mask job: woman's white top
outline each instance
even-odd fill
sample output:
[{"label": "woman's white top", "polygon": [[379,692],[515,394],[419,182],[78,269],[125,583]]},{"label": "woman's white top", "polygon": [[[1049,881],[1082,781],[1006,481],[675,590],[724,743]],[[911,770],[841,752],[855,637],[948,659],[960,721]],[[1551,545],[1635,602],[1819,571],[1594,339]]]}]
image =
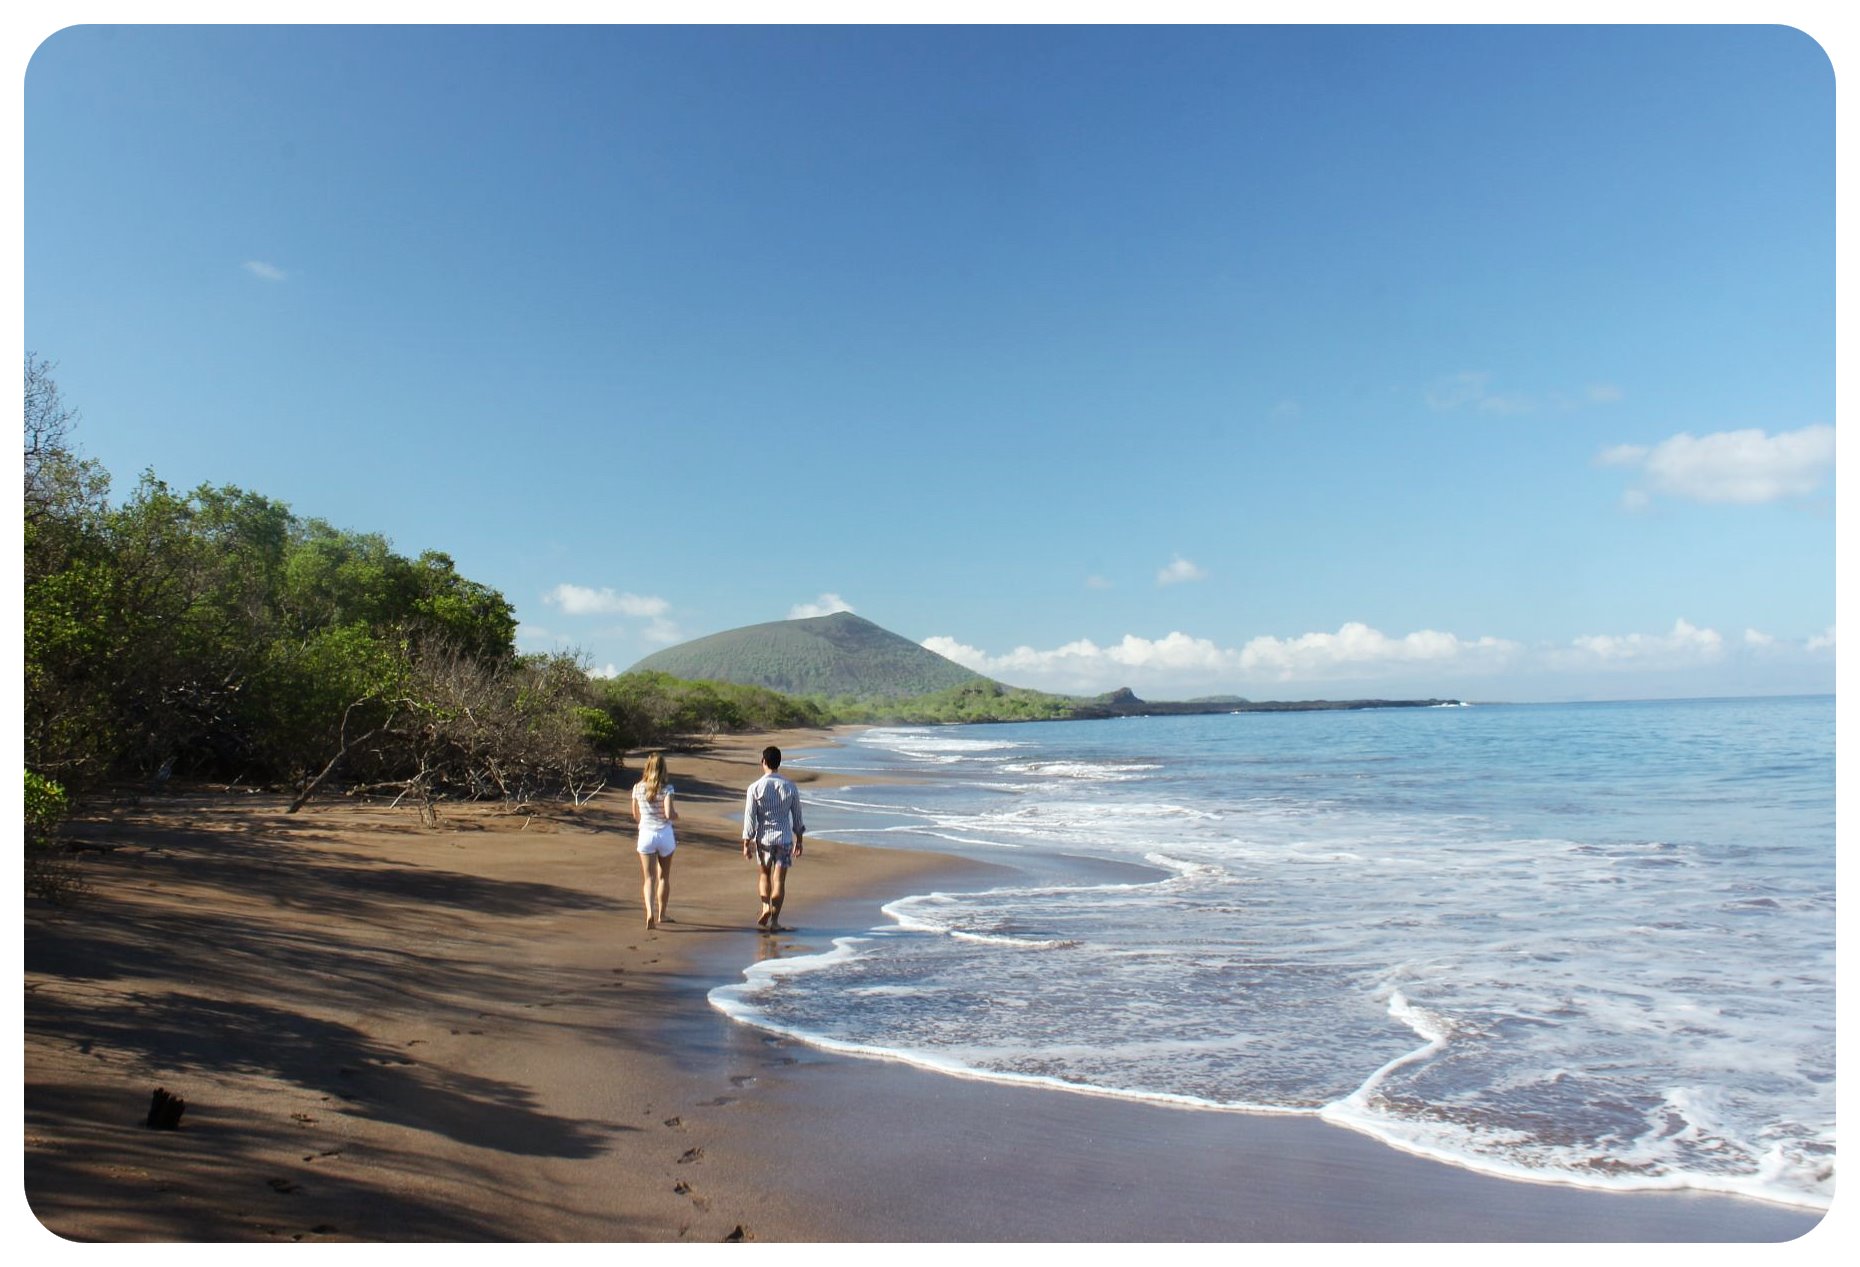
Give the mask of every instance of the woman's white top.
[{"label": "woman's white top", "polygon": [[669,783],[662,785],[660,796],[655,800],[648,798],[643,781],[634,785],[632,796],[640,811],[639,823],[642,831],[652,831],[669,824],[663,809],[675,790]]}]

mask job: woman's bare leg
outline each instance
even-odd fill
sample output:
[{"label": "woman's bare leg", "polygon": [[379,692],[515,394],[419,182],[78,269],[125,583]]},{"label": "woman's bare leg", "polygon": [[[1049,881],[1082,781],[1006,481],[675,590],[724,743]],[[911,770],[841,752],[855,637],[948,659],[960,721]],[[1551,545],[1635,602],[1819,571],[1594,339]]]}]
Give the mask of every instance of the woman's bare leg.
[{"label": "woman's bare leg", "polygon": [[655,905],[655,881],[654,866],[656,855],[642,852],[639,856],[642,871],[643,885],[643,902],[648,930],[655,928],[657,920],[657,909]]},{"label": "woman's bare leg", "polygon": [[659,858],[659,866],[657,890],[657,903],[658,919],[661,924],[673,922],[668,914],[671,891],[670,875],[673,859],[671,854],[665,854]]}]

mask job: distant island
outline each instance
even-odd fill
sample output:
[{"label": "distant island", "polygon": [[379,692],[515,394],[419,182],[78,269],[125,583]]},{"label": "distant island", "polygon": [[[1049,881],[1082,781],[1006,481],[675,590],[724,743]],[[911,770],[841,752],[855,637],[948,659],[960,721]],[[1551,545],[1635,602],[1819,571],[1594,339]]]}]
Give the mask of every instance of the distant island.
[{"label": "distant island", "polygon": [[1448,699],[1255,701],[1229,694],[1178,701],[1145,701],[1127,687],[1093,697],[1062,695],[1011,686],[984,676],[850,611],[824,616],[764,623],[717,633],[666,648],[637,662],[628,672],[770,690],[811,702],[836,721],[966,722],[1099,719],[1114,717],[1318,711],[1451,706],[1462,702]]},{"label": "distant island", "polygon": [[1454,706],[1462,705],[1462,701],[1446,699],[1378,699],[1275,701],[1254,701],[1239,697],[1208,697],[1183,701],[1144,701],[1127,688],[1121,688],[1102,696],[1078,701],[1076,717],[1098,717],[1219,714],[1224,713],[1288,712]]}]

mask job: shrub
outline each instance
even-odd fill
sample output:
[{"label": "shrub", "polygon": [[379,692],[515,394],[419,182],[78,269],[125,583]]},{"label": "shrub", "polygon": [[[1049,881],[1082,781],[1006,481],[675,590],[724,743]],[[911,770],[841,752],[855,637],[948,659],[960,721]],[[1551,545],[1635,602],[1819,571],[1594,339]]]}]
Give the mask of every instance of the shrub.
[{"label": "shrub", "polygon": [[85,887],[75,868],[64,855],[58,844],[57,833],[70,811],[64,788],[26,768],[24,772],[24,880],[26,893],[63,905],[77,896]]}]

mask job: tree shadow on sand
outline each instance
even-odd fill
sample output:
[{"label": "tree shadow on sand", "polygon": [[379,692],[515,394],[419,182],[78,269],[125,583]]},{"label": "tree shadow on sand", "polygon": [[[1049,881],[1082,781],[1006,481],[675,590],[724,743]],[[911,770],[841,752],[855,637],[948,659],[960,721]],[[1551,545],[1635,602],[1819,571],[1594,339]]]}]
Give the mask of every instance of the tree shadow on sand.
[{"label": "tree shadow on sand", "polygon": [[[456,1190],[497,1192],[503,1175],[502,1162],[371,1145],[339,1152],[317,1151],[315,1139],[289,1120],[274,1124],[201,1106],[191,1111],[178,1132],[140,1130],[137,1109],[116,1089],[66,1083],[46,1086],[41,1107],[27,1107],[24,1187],[35,1216],[62,1236],[78,1225],[98,1240],[236,1241],[353,1239],[434,1242],[516,1240],[533,1236],[532,1209],[518,1222],[431,1190],[437,1180]],[[616,1240],[644,1233],[619,1215],[609,1215]]]},{"label": "tree shadow on sand", "polygon": [[33,1030],[54,1035],[84,1051],[94,1047],[132,1055],[151,1068],[195,1067],[221,1073],[275,1077],[326,1097],[344,1113],[436,1133],[455,1141],[512,1155],[577,1159],[599,1155],[619,1125],[571,1120],[542,1112],[530,1090],[514,1083],[422,1066],[398,1050],[349,1026],[266,1005],[175,993],[134,993],[100,1008],[54,996],[35,1000]]}]

